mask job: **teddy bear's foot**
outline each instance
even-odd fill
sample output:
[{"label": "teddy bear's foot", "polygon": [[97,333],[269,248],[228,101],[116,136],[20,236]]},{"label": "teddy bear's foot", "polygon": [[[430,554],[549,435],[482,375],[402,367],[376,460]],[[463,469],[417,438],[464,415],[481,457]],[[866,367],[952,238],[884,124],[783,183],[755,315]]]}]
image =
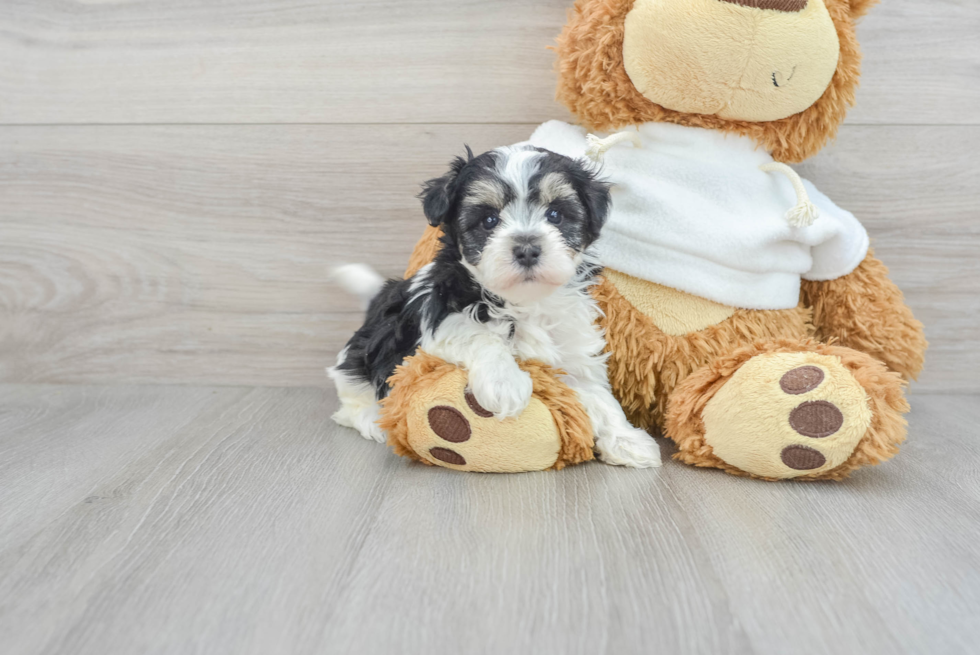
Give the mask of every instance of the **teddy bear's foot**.
[{"label": "teddy bear's foot", "polygon": [[592,459],[592,429],[587,416],[569,389],[555,377],[547,367],[526,362],[520,366],[530,374],[534,383],[534,393],[526,409],[518,417],[501,420],[480,405],[468,388],[466,372],[421,351],[399,368],[392,380],[392,391],[384,404],[380,425],[389,435],[389,442],[397,453],[429,464],[462,471],[495,472],[522,472],[557,468]]},{"label": "teddy bear's foot", "polygon": [[667,432],[679,445],[678,459],[697,465],[714,466],[736,473],[771,479],[840,479],[856,468],[893,457],[905,433],[903,385],[901,378],[867,355],[845,348],[806,342],[793,345],[783,343],[745,349],[691,376],[672,394]]}]

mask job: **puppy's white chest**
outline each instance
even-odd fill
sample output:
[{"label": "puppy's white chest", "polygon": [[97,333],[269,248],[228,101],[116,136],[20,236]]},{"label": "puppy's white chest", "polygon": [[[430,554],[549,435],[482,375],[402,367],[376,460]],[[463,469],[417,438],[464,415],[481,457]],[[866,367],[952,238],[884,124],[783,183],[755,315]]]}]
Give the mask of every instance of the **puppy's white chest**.
[{"label": "puppy's white chest", "polygon": [[590,298],[576,294],[572,297],[555,299],[562,301],[543,306],[540,311],[529,315],[516,317],[512,339],[512,348],[515,356],[520,359],[534,359],[556,367],[563,367],[568,361],[599,354],[603,347],[603,342],[594,324],[595,315]]}]

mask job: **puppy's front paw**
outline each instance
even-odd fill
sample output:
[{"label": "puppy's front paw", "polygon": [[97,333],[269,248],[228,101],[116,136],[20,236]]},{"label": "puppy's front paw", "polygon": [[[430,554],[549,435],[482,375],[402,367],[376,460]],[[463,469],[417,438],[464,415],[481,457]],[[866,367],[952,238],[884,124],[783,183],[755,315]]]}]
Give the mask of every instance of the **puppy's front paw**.
[{"label": "puppy's front paw", "polygon": [[500,419],[519,416],[530,402],[533,390],[533,386],[530,375],[519,368],[514,361],[504,364],[474,367],[469,373],[469,385],[475,399],[480,406]]},{"label": "puppy's front paw", "polygon": [[600,459],[607,464],[639,468],[649,468],[660,467],[662,463],[659,445],[649,434],[642,430],[631,427],[627,429],[619,429],[610,434],[601,436],[597,439],[595,447]]}]

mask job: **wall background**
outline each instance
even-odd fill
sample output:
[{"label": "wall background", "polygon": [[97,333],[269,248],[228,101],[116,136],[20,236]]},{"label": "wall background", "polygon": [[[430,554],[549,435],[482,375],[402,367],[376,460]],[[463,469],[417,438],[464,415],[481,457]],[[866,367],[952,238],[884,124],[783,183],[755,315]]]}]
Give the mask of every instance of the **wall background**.
[{"label": "wall background", "polygon": [[[572,0],[358,0],[169,0],[4,0],[0,5],[0,382],[151,383],[288,386],[326,385],[323,369],[359,322],[358,306],[327,283],[328,267],[342,261],[365,261],[388,275],[398,275],[425,223],[414,196],[421,181],[443,173],[447,161],[468,143],[477,151],[526,138],[537,123],[569,114],[554,102],[551,43]],[[866,57],[859,99],[836,143],[799,169],[840,205],[855,212],[868,228],[877,250],[925,326],[932,345],[918,392],[980,391],[980,119],[980,4],[974,0],[884,0],[858,27]]]}]

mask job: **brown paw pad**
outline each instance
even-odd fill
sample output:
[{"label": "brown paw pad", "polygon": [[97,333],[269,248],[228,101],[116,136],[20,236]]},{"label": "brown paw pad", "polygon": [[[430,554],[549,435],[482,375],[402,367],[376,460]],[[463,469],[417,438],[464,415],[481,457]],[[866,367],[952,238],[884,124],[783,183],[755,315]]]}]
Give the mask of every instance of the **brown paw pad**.
[{"label": "brown paw pad", "polygon": [[827,460],[825,456],[815,449],[804,446],[795,445],[784,448],[781,454],[781,459],[784,464],[790,468],[796,470],[811,470],[823,467]]},{"label": "brown paw pad", "polygon": [[478,416],[482,418],[493,418],[493,413],[482,407],[477,401],[473,393],[467,390],[464,397],[467,404],[472,411]]},{"label": "brown paw pad", "polygon": [[[452,407],[444,406],[437,406],[428,411],[428,422],[432,431],[442,439],[451,443],[462,443],[468,441],[472,434],[470,423],[460,411]],[[457,454],[452,454],[462,460],[463,458]]]},{"label": "brown paw pad", "polygon": [[785,393],[792,395],[800,395],[814,390],[818,388],[825,378],[825,374],[823,370],[815,366],[803,366],[794,369],[786,373],[780,380],[780,386]]},{"label": "brown paw pad", "polygon": [[789,420],[791,427],[798,433],[809,438],[824,438],[832,435],[840,430],[844,422],[844,417],[841,411],[832,403],[820,400],[802,403],[791,412]]},{"label": "brown paw pad", "polygon": [[466,462],[465,458],[457,452],[446,448],[437,447],[430,449],[429,454],[434,458],[445,463],[458,466],[465,466]]}]

